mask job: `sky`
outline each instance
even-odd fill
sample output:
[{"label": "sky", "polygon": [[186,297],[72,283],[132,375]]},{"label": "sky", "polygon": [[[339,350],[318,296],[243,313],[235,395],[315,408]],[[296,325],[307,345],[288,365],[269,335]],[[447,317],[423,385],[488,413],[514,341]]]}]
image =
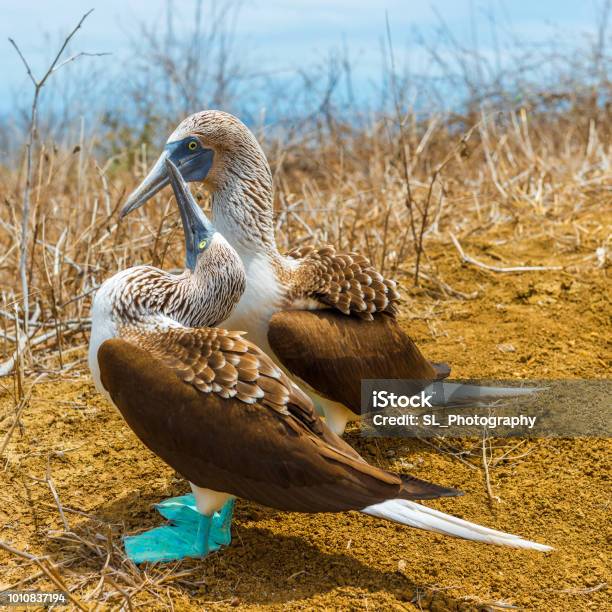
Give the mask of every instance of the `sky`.
[{"label": "sky", "polygon": [[[493,12],[502,26],[528,44],[535,44],[554,35],[561,44],[575,42],[587,31],[594,31],[600,0],[435,0],[429,2],[410,0],[267,0],[243,0],[236,24],[236,44],[239,52],[271,70],[288,70],[321,60],[334,48],[347,47],[358,69],[358,78],[367,79],[380,68],[381,42],[385,36],[385,15],[387,13],[395,48],[409,52],[415,38],[415,28],[426,33],[432,31],[439,22],[436,14],[441,15],[459,41],[474,41],[474,31],[481,51],[486,54],[491,51],[492,43],[487,13]],[[110,52],[113,56],[78,60],[93,63],[99,68],[130,65],[129,42],[139,35],[139,24],[145,22],[154,26],[163,22],[167,8],[167,0],[113,0],[80,2],[67,0],[0,0],[0,113],[5,116],[13,111],[15,95],[24,100],[31,88],[19,59],[7,39],[13,37],[33,67],[35,75],[40,75],[61,38],[75,25],[81,15],[90,8],[95,8],[74,41],[71,51]],[[193,4],[192,0],[174,0],[170,5],[176,14],[175,28],[177,32],[187,27],[192,16]]]}]

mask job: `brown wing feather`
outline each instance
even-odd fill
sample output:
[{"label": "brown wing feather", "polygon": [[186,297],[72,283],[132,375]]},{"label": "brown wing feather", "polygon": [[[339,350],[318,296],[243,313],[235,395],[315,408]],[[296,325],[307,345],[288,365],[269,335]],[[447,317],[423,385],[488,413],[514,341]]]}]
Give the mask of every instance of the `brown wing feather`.
[{"label": "brown wing feather", "polygon": [[204,393],[214,392],[224,398],[235,397],[245,403],[259,402],[282,413],[291,412],[316,434],[322,434],[322,424],[309,400],[259,348],[242,337],[244,333],[218,328],[179,328],[163,330],[148,330],[132,326],[124,326],[121,330],[122,339],[142,348],[172,370],[178,378]]},{"label": "brown wing feather", "polygon": [[[201,329],[146,333],[126,332],[125,337],[107,341],[99,348],[98,357],[102,383],[130,426],[146,446],[190,481],[198,486],[228,493],[283,510],[314,512],[359,509],[386,499],[400,497],[415,499],[451,495],[458,492],[433,485],[423,486],[417,480],[395,475],[370,465],[317,418],[310,402],[284,375],[276,378],[276,370],[266,362],[263,369],[272,369],[273,377],[257,371],[256,382],[260,389],[263,379],[272,386],[253,404],[238,399],[238,390],[232,398],[226,374],[217,389],[216,372],[225,368],[217,356],[209,391],[197,382],[196,370],[207,367],[215,352],[221,352],[226,362],[245,345],[257,359],[269,360],[261,351],[230,331]],[[237,373],[236,384],[242,381]]]},{"label": "brown wing feather", "polygon": [[323,396],[343,404],[355,413],[360,415],[361,379],[394,378],[428,381],[438,379],[442,373],[424,357],[415,344],[392,317],[380,315],[367,323],[355,318],[345,317],[333,311],[283,311],[274,314],[269,324],[268,337],[271,348],[284,366]]},{"label": "brown wing feather", "polygon": [[347,315],[354,315],[367,320],[372,320],[374,313],[382,311],[395,316],[399,299],[395,282],[382,276],[365,257],[355,252],[345,253],[338,253],[332,245],[317,248],[310,246],[296,248],[288,253],[288,257],[300,260],[300,265],[293,271],[288,294],[290,303],[305,298],[312,298]]}]

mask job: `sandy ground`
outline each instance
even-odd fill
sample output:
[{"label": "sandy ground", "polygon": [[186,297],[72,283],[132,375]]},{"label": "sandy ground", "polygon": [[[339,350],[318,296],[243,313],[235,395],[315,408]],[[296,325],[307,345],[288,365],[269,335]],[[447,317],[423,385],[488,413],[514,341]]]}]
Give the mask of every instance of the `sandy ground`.
[{"label": "sandy ground", "polygon": [[[416,440],[367,440],[351,429],[347,437],[369,461],[466,491],[463,497],[430,504],[467,519],[553,545],[556,551],[546,554],[480,545],[404,528],[354,513],[316,516],[282,513],[241,501],[237,505],[232,546],[205,559],[138,571],[118,554],[121,536],[161,523],[151,506],[156,500],[187,491],[183,481],[141,445],[116,412],[93,389],[82,362],[61,379],[49,375],[33,387],[31,400],[2,458],[0,481],[0,538],[21,551],[49,556],[77,597],[91,605],[97,600],[114,609],[126,602],[117,590],[129,591],[132,604],[157,609],[185,610],[237,606],[243,609],[409,609],[462,610],[518,607],[537,610],[612,610],[606,584],[610,578],[610,440],[598,439],[495,440],[489,470],[494,501],[487,496],[479,440],[453,440],[435,447]],[[576,267],[560,272],[497,274],[461,264],[453,247],[432,247],[428,255],[445,280],[461,291],[479,290],[479,297],[469,300],[437,299],[421,290],[409,290],[401,320],[429,358],[450,362],[456,377],[561,378],[606,378],[609,374],[607,273],[583,252],[569,252],[557,262]],[[474,237],[463,245],[472,255],[496,265],[556,263],[549,239],[490,242]],[[34,563],[0,550],[0,587],[40,588],[51,585]],[[6,378],[0,391],[0,441],[9,427],[13,415],[12,382]],[[65,529],[45,475],[52,477],[72,536],[50,537],[49,530]],[[125,582],[99,580],[105,564],[125,569]],[[76,351],[66,361],[84,356]],[[97,537],[97,547],[86,543]]]}]

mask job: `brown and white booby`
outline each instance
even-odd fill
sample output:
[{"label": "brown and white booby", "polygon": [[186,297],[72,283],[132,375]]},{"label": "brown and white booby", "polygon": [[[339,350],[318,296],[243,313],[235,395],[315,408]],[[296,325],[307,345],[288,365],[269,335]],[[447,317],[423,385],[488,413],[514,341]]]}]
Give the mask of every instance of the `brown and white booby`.
[{"label": "brown and white booby", "polygon": [[[306,390],[325,415],[329,426],[337,433],[342,433],[348,420],[357,419],[361,412],[361,379],[401,379],[428,382],[445,378],[451,372],[447,365],[430,363],[395,320],[399,296],[394,282],[379,274],[361,254],[339,253],[332,246],[296,248],[283,257],[278,251],[274,235],[272,177],[265,154],[251,131],[234,116],[221,111],[207,110],[190,116],[181,122],[169,138],[160,158],[140,185],[130,196],[121,214],[125,215],[142,205],[169,182],[165,160],[172,159],[186,180],[202,182],[212,195],[213,222],[239,254],[246,269],[246,290],[235,310],[223,326],[247,331],[250,339],[282,366],[292,379]],[[532,391],[455,385],[449,384],[444,393],[455,398],[487,395],[497,397]]]},{"label": "brown and white booby", "polygon": [[[177,277],[144,265],[130,269],[107,280],[95,296],[92,317],[92,335],[89,358],[97,387],[111,400],[143,443],[190,482],[195,498],[195,510],[202,519],[190,536],[198,542],[185,544],[185,522],[181,528],[180,555],[203,556],[216,541],[209,541],[212,516],[229,500],[239,496],[280,510],[314,513],[354,510],[414,527],[481,542],[542,550],[549,547],[458,519],[412,501],[458,495],[458,491],[371,466],[317,416],[312,402],[259,347],[244,338],[241,332],[209,327],[225,318],[244,288],[245,274],[237,254],[205,218],[170,159],[165,162],[178,201],[186,237],[188,271]],[[136,561],[176,558],[165,540],[155,537],[132,549]],[[160,541],[166,547],[160,554]]]}]

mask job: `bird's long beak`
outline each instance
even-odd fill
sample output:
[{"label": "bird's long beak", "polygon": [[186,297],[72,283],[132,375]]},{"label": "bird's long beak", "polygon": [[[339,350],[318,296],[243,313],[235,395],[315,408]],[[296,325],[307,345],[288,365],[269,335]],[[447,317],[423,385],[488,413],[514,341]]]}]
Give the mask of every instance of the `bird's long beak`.
[{"label": "bird's long beak", "polygon": [[166,164],[170,152],[165,149],[149,173],[136,190],[131,193],[120,213],[120,218],[124,218],[128,214],[141,206],[154,195],[169,183],[169,179]]},{"label": "bird's long beak", "polygon": [[[168,159],[180,170],[182,177],[188,181],[204,181],[212,167],[214,155],[213,150],[201,146],[200,142],[191,135],[183,139],[166,143],[163,152],[149,173],[139,186],[129,197],[120,214],[121,218],[138,208],[169,183],[169,178],[166,163]],[[195,149],[188,148],[191,143],[196,143]]]},{"label": "bird's long beak", "polygon": [[176,198],[182,221],[185,238],[187,266],[193,270],[199,253],[203,250],[202,241],[209,241],[215,232],[214,227],[197,203],[192,195],[188,186],[178,169],[171,159],[168,158],[164,161],[168,179],[171,184]]}]

